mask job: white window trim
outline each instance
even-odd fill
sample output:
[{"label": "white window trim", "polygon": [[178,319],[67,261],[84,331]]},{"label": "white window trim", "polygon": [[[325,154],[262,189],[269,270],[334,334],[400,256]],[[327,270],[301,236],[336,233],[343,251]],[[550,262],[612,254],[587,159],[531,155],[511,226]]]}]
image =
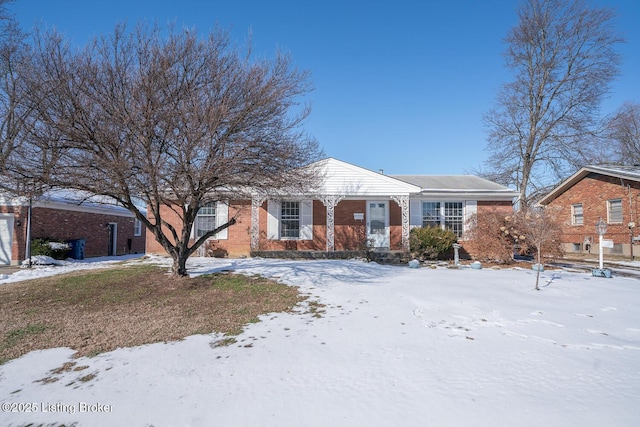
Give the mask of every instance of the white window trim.
[{"label": "white window trim", "polygon": [[[302,204],[298,201],[283,200],[280,205],[280,220],[279,224],[280,230],[281,240],[301,240],[302,230],[301,231],[302,225],[301,227],[302,221]],[[282,218],[283,205],[288,203],[298,203],[298,216],[297,220],[293,218],[287,218],[286,221],[293,223],[296,222],[298,223],[298,236],[283,236],[283,223],[285,219]]]},{"label": "white window trim", "polygon": [[440,202],[440,211],[441,227],[444,228],[446,220],[444,216],[446,202],[462,203],[463,209],[463,213],[462,236],[459,238],[463,239],[466,232],[469,228],[468,223],[473,214],[477,214],[477,200],[462,200],[456,199],[452,200],[444,199],[410,199],[410,228],[422,227],[423,221],[423,217],[422,215],[424,202]]},{"label": "white window trim", "polygon": [[465,231],[465,201],[445,201],[441,203],[441,208],[442,216],[441,214],[442,229],[446,229],[447,216],[446,215],[446,203],[457,203],[461,204],[461,208],[460,223],[461,226],[459,238],[461,238]]},{"label": "white window trim", "polygon": [[[229,207],[227,202],[217,201],[216,204],[215,226],[216,228],[224,224],[228,221],[228,209]],[[209,238],[209,240],[228,240],[228,227]],[[196,226],[196,221],[195,220],[191,230],[190,236],[192,240],[196,238],[195,228]]]},{"label": "white window trim", "polygon": [[[439,203],[439,225],[442,230],[446,229],[446,224],[447,218],[445,214],[446,212],[446,203],[460,203],[462,207],[462,214],[461,218],[462,222],[462,235],[466,229],[466,221],[469,216],[466,212],[467,202],[458,200],[421,200],[419,205],[420,207],[420,227],[424,222],[423,210],[425,203]],[[472,204],[475,208],[477,204],[468,203],[470,208]]]},{"label": "white window trim", "polygon": [[134,237],[138,237],[142,235],[142,223],[138,218],[134,218]]},{"label": "white window trim", "polygon": [[[575,226],[580,226],[584,225],[584,208],[582,203],[571,204],[571,224]],[[575,208],[579,205],[582,210],[581,216],[582,218],[582,223],[577,223],[576,221],[576,217]]]},{"label": "white window trim", "polygon": [[[610,224],[622,224],[624,219],[623,210],[623,203],[622,199],[618,198],[619,199],[613,199],[607,200],[607,223]],[[620,204],[620,213],[621,217],[619,221],[613,221],[611,218],[611,203],[614,202],[619,202]]]},{"label": "white window trim", "polygon": [[440,228],[444,228],[444,203],[441,201],[434,201],[426,200],[421,202],[421,223],[424,228],[425,217],[424,214],[424,205],[427,203],[439,204],[438,209],[438,216],[439,222],[438,220],[439,226]]},{"label": "white window trim", "polygon": [[293,201],[298,201],[300,205],[300,228],[299,237],[282,237],[280,228],[281,212],[281,201],[272,200],[268,200],[267,213],[267,238],[270,240],[313,240],[313,200],[307,199],[309,200],[290,200]]}]

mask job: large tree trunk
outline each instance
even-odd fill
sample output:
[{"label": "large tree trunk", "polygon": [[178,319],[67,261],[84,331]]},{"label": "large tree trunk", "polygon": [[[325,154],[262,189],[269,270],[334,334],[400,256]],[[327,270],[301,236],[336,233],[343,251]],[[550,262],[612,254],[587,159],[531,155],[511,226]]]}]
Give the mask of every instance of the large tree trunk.
[{"label": "large tree trunk", "polygon": [[186,255],[181,252],[179,252],[177,256],[173,258],[172,271],[172,277],[184,277],[188,276],[186,267],[186,263],[189,255]]}]

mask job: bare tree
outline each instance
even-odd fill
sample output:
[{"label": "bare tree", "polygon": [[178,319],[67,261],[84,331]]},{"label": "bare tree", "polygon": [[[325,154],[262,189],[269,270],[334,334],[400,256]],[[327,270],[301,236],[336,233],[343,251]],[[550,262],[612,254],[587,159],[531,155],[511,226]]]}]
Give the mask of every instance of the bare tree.
[{"label": "bare tree", "polygon": [[514,73],[514,80],[504,85],[497,97],[497,106],[484,115],[484,119],[488,129],[488,169],[484,175],[506,185],[515,185],[520,193],[520,201],[523,206],[529,205],[533,194],[556,181],[565,177],[583,163],[589,152],[600,102],[609,89],[609,83],[617,75],[620,57],[615,48],[622,40],[614,31],[613,22],[614,15],[612,9],[591,7],[583,0],[523,0],[518,13],[519,21],[506,38],[507,48],[505,55],[507,65]]},{"label": "bare tree", "polygon": [[[235,218],[195,240],[189,239],[198,210],[208,202],[235,200],[259,194],[308,191],[316,176],[313,170],[303,167],[319,157],[318,144],[300,128],[310,109],[300,102],[310,89],[307,73],[296,70],[287,56],[279,53],[272,59],[253,61],[250,54],[231,44],[227,32],[218,29],[202,38],[193,30],[163,32],[160,28],[140,25],[132,32],[120,24],[111,35],[97,38],[82,50],[73,50],[63,38],[54,32],[36,33],[29,90],[25,95],[37,112],[37,120],[28,144],[20,150],[22,155],[37,153],[16,166],[21,174],[37,176],[52,186],[70,188],[108,197],[128,209],[139,219],[173,259],[172,273],[176,276],[186,276],[186,261],[207,239],[235,223]],[[142,200],[148,209],[147,217],[137,201]],[[57,165],[45,171],[47,163]]]},{"label": "bare tree", "polygon": [[626,102],[609,118],[607,125],[607,136],[611,144],[609,144],[613,149],[613,159],[620,164],[633,165],[640,164],[640,103]]},{"label": "bare tree", "polygon": [[530,207],[518,212],[515,217],[515,222],[521,242],[535,248],[536,252],[537,269],[535,290],[540,290],[539,285],[540,270],[542,269],[542,261],[543,255],[556,257],[562,255],[561,240],[562,227],[557,217],[557,212],[551,209],[545,209]]},{"label": "bare tree", "polygon": [[27,72],[28,45],[24,42],[26,36],[19,27],[13,16],[6,10],[6,5],[11,0],[0,0],[0,177],[0,187],[6,190],[15,191],[15,186],[6,174],[5,167],[7,160],[19,144],[24,136],[26,122],[31,113],[31,109],[21,102],[20,87],[22,83],[21,76]]},{"label": "bare tree", "polygon": [[507,212],[494,209],[491,211],[485,212],[481,215],[473,214],[469,220],[468,225],[468,229],[465,233],[465,242],[464,247],[473,258],[478,260],[503,263],[508,264],[514,262],[514,257],[515,245],[519,244],[519,235],[513,222],[513,217],[511,212]]}]

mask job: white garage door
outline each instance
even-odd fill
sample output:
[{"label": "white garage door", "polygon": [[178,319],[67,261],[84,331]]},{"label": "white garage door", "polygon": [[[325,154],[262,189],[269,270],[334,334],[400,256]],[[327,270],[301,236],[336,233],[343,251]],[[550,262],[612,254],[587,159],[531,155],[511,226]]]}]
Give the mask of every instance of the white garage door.
[{"label": "white garage door", "polygon": [[0,217],[0,265],[7,265],[11,263],[12,232],[13,230],[13,218],[4,218]]}]

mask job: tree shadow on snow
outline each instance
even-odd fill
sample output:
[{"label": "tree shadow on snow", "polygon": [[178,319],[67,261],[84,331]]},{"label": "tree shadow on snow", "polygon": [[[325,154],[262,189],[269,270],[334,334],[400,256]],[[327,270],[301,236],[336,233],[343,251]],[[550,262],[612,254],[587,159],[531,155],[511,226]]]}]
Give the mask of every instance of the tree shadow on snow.
[{"label": "tree shadow on snow", "polygon": [[250,258],[246,259],[227,260],[221,261],[219,265],[208,266],[204,265],[196,265],[188,266],[189,274],[194,275],[210,274],[231,271],[246,274],[259,274],[266,277],[277,278],[284,282],[298,285],[303,284],[320,285],[335,282],[341,282],[363,284],[372,284],[385,277],[396,275],[401,272],[402,267],[381,265],[354,260],[289,260],[277,259]]}]

